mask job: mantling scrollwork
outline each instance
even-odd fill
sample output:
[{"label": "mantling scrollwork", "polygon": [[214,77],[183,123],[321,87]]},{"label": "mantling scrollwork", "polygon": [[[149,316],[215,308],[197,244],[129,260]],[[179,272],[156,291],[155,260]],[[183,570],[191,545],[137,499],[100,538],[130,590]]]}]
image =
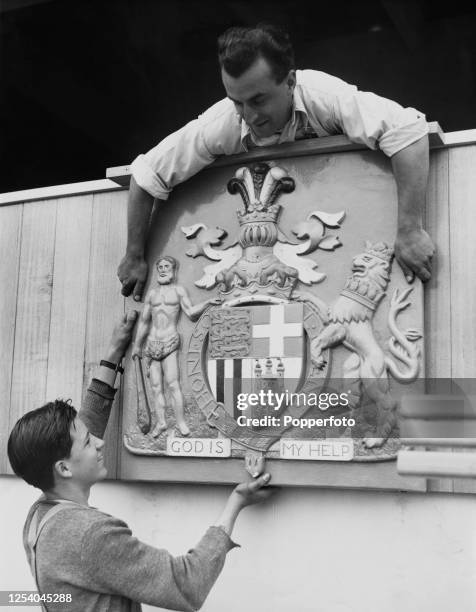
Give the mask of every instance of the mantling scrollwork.
[{"label": "mantling scrollwork", "polygon": [[337,236],[326,235],[326,227],[338,228],[345,215],[341,212],[333,214],[317,211],[311,212],[305,221],[301,222],[292,230],[298,239],[306,242],[297,244],[290,241],[279,228],[278,222],[282,206],[276,202],[281,193],[291,193],[295,187],[294,180],[281,168],[276,166],[271,168],[266,164],[258,164],[251,170],[246,167],[240,168],[228,184],[228,191],[232,194],[240,193],[245,209],[237,211],[240,228],[238,242],[223,250],[215,249],[227,235],[225,230],[217,227],[213,229],[201,224],[181,228],[188,239],[196,238],[196,244],[186,252],[188,256],[195,257],[202,255],[219,263],[205,267],[203,277],[195,282],[198,287],[213,288],[218,282],[220,291],[225,299],[238,297],[251,293],[277,296],[288,300],[298,280],[308,285],[323,281],[327,275],[316,271],[317,263],[301,256],[317,249],[333,250],[341,244]]}]

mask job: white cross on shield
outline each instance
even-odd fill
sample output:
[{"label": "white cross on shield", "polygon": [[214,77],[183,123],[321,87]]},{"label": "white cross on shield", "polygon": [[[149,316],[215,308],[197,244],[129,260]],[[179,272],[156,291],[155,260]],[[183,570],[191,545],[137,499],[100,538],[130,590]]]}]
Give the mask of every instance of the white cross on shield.
[{"label": "white cross on shield", "polygon": [[241,414],[248,414],[236,408],[238,393],[254,393],[261,388],[271,388],[292,393],[296,390],[302,376],[305,359],[305,345],[303,327],[303,303],[283,303],[279,304],[241,306],[215,310],[212,314],[212,320],[207,355],[208,382],[211,390],[216,399],[224,404],[226,411],[235,418]]}]

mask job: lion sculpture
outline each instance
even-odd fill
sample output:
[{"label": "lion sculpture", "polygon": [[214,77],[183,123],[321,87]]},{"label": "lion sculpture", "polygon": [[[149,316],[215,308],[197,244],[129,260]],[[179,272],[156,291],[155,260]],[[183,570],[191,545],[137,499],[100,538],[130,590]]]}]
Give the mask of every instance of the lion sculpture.
[{"label": "lion sculpture", "polygon": [[411,303],[406,300],[413,288],[400,292],[396,290],[391,298],[388,319],[388,323],[392,336],[388,343],[390,352],[406,369],[402,371],[392,357],[386,355],[376,340],[372,326],[372,319],[389,283],[393,252],[385,243],[372,244],[366,241],[365,251],[353,258],[352,273],[339,297],[330,310],[328,322],[322,331],[311,343],[311,359],[319,369],[325,365],[323,350],[341,343],[352,352],[343,365],[343,378],[348,379],[352,391],[351,406],[353,413],[358,408],[363,391],[375,403],[377,410],[377,418],[376,437],[365,436],[364,443],[367,448],[382,446],[391,433],[396,423],[396,413],[397,401],[391,394],[388,372],[399,382],[410,383],[418,377],[420,360],[420,348],[413,343],[422,336],[415,330],[409,330],[404,334],[397,328],[396,319],[399,313]]}]

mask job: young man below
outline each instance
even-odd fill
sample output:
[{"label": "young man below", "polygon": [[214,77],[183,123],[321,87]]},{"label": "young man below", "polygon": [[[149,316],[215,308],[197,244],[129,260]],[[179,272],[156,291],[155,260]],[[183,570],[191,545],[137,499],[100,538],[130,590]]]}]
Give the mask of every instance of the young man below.
[{"label": "young man below", "polygon": [[166,551],[148,545],[135,538],[125,523],[90,506],[88,502],[92,485],[104,479],[107,473],[103,458],[103,438],[115,392],[114,386],[117,368],[130,342],[137,313],[129,312],[115,328],[105,358],[89,388],[79,414],[68,402],[57,400],[24,415],[14,426],[8,441],[8,455],[14,472],[28,483],[42,490],[43,494],[30,510],[24,527],[24,543],[28,559],[40,593],[45,595],[45,606],[48,611],[89,612],[135,612],[141,609],[140,602],[175,610],[192,611],[200,608],[222,569],[227,552],[235,546],[230,537],[237,516],[245,506],[268,499],[272,490],[263,488],[269,481],[269,475],[265,474],[253,482],[240,484],[232,492],[219,518],[206,532],[196,547],[183,556],[174,557]]}]

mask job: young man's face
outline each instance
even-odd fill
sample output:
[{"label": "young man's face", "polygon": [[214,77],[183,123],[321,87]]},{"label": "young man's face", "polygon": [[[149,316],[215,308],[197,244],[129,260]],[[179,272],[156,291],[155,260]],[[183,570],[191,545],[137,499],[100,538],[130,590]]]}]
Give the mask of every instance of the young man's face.
[{"label": "young man's face", "polygon": [[222,68],[222,80],[228,97],[234,102],[237,112],[245,121],[258,138],[268,137],[281,130],[289,119],[291,114],[293,98],[293,92],[296,81],[294,70],[290,71],[288,75],[281,83],[277,83],[267,61],[260,57],[240,76],[236,78],[231,76]]},{"label": "young man's face", "polygon": [[73,442],[70,455],[65,461],[67,463],[73,478],[80,484],[85,486],[89,486],[105,478],[107,474],[102,451],[104,442],[90,434],[85,424],[77,417],[71,426],[70,433]]}]

